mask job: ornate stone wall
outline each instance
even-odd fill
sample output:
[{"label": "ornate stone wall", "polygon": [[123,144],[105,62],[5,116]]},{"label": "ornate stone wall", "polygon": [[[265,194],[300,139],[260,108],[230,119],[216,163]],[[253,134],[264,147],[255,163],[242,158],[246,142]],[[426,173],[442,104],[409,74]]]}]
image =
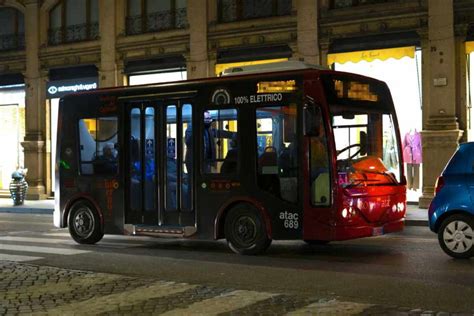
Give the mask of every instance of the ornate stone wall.
[{"label": "ornate stone wall", "polygon": [[[34,172],[28,174],[32,193],[28,198],[43,198],[51,192],[48,178],[50,174],[48,160],[49,150],[44,150],[48,141],[45,87],[50,69],[81,65],[95,65],[99,70],[100,83],[102,87],[124,84],[124,67],[128,61],[152,59],[170,56],[181,55],[186,58],[189,78],[213,76],[218,52],[225,49],[242,48],[250,50],[256,47],[287,45],[292,49],[292,58],[326,65],[328,51],[336,41],[343,39],[360,38],[398,34],[417,34],[422,51],[423,119],[423,154],[427,157],[437,157],[424,163],[422,205],[426,206],[433,194],[434,182],[445,163],[458,144],[468,123],[466,77],[466,58],[464,43],[470,24],[474,22],[474,3],[470,0],[396,0],[351,7],[333,8],[329,0],[293,0],[291,13],[287,15],[222,23],[218,19],[218,0],[189,1],[187,23],[182,28],[130,36],[126,35],[126,0],[100,0],[100,38],[95,40],[52,46],[48,45],[49,12],[59,0],[0,0],[0,6],[14,7],[25,14],[27,45],[26,51],[0,52],[0,75],[21,72],[25,75],[27,95],[26,135],[24,143],[26,166]],[[365,42],[352,44],[354,50],[364,48]],[[392,43],[404,43],[405,38],[396,38]]]}]

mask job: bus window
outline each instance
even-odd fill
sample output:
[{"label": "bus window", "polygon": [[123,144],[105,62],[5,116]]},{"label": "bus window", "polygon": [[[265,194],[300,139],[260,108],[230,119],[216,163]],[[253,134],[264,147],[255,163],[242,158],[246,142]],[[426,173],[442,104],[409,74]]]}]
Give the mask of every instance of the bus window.
[{"label": "bus window", "polygon": [[382,114],[383,134],[383,151],[382,149],[383,157],[383,162],[387,168],[396,178],[398,182],[400,182],[399,157],[398,147],[396,143],[395,134],[395,124],[393,121],[391,116],[386,114]]},{"label": "bus window", "polygon": [[80,161],[81,171],[81,175],[90,175],[94,174],[107,175],[115,175],[118,171],[118,164],[117,160],[118,154],[116,146],[117,140],[117,117],[102,117],[100,118],[86,118],[79,120]]},{"label": "bus window", "polygon": [[144,207],[145,211],[150,212],[156,209],[156,205],[155,190],[156,186],[155,163],[155,143],[156,145],[155,136],[155,109],[152,107],[146,107],[145,109],[144,134],[145,140],[144,144],[145,148],[144,157],[144,169],[145,173],[144,186]]},{"label": "bus window", "polygon": [[192,130],[191,126],[192,120],[192,104],[184,104],[182,108],[182,130],[186,132],[183,133],[182,148],[182,156],[183,158],[182,163],[181,200],[182,209],[186,211],[192,211],[192,187],[193,181],[192,167],[189,163],[193,161],[192,142]]},{"label": "bus window", "polygon": [[224,109],[222,110],[205,110],[203,116],[204,129],[203,142],[203,162],[202,169],[204,173],[219,174],[235,174],[238,170],[238,155],[237,138],[238,134],[237,119],[237,109]]},{"label": "bus window", "polygon": [[142,178],[141,163],[142,159],[141,152],[141,121],[140,117],[141,110],[138,108],[132,108],[130,114],[130,141],[129,145],[130,149],[128,154],[129,156],[129,173],[131,176],[130,192],[130,196],[131,210],[135,211],[139,211],[141,207],[142,193],[141,188]]},{"label": "bus window", "polygon": [[256,137],[257,145],[257,155],[258,171],[257,178],[259,187],[264,190],[269,192],[278,197],[291,202],[297,202],[297,192],[298,154],[296,132],[296,105],[292,105],[285,106],[277,106],[258,108],[256,112],[256,121],[257,133]]},{"label": "bus window", "polygon": [[167,185],[166,186],[166,210],[168,211],[177,210],[177,166],[176,162],[177,156],[177,149],[176,145],[177,135],[177,120],[176,105],[167,106],[166,115],[167,115],[166,122],[167,151],[166,176]]},{"label": "bus window", "polygon": [[326,132],[322,121],[322,117],[320,117],[319,128],[319,135],[310,137],[310,166],[311,200],[312,204],[316,206],[330,206],[330,181],[328,148]]}]

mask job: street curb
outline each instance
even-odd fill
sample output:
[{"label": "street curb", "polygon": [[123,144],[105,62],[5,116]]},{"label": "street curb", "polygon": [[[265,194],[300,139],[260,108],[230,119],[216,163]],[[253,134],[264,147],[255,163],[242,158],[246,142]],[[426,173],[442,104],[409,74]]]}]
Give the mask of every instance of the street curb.
[{"label": "street curb", "polygon": [[10,207],[12,208],[7,207],[3,207],[1,208],[0,209],[0,213],[13,213],[32,214],[48,214],[52,215],[54,211],[53,209],[48,209],[28,208],[18,208]]},{"label": "street curb", "polygon": [[428,227],[428,225],[429,225],[427,220],[405,220],[405,226],[413,226]]}]

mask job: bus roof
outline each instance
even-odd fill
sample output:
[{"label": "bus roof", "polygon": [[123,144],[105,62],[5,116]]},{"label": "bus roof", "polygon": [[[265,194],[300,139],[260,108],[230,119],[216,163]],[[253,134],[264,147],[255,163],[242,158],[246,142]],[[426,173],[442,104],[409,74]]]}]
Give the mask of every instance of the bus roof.
[{"label": "bus roof", "polygon": [[71,93],[61,98],[62,99],[77,96],[102,94],[105,92],[118,92],[126,90],[130,92],[136,90],[140,90],[154,88],[167,88],[175,86],[178,87],[194,84],[198,84],[219,82],[232,81],[253,77],[256,75],[261,74],[263,78],[272,76],[273,75],[283,76],[288,75],[301,75],[310,73],[314,73],[318,74],[322,73],[347,75],[357,77],[378,81],[377,79],[363,76],[358,74],[336,71],[320,66],[308,64],[301,62],[286,61],[288,62],[269,63],[268,66],[258,65],[239,67],[242,70],[236,70],[233,68],[223,70],[233,74],[229,74],[219,77],[208,77],[161,83],[146,84],[131,86],[123,86],[102,88],[91,90]]},{"label": "bus roof", "polygon": [[227,68],[222,72],[222,76],[229,76],[247,74],[267,73],[268,72],[284,71],[299,70],[306,69],[329,70],[328,68],[316,65],[309,64],[299,61],[282,61],[284,62],[267,63],[254,65],[233,67]]}]

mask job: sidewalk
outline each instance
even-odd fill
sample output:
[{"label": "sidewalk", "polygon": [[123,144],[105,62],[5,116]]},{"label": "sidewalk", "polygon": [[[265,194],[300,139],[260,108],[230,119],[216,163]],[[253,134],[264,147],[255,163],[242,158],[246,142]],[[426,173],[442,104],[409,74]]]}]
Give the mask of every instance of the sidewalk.
[{"label": "sidewalk", "polygon": [[[23,205],[14,206],[12,200],[8,198],[0,198],[0,213],[19,213],[42,214],[53,214],[54,208],[54,200],[26,200]],[[421,209],[416,205],[407,205],[406,226],[428,226],[427,209]]]},{"label": "sidewalk", "polygon": [[28,200],[24,201],[23,205],[14,206],[12,199],[8,198],[0,198],[0,213],[17,213],[40,214],[53,214],[54,208],[54,200]]},{"label": "sidewalk", "polygon": [[407,205],[406,220],[406,225],[409,226],[421,226],[428,227],[428,209],[422,209],[417,206],[419,205]]}]

